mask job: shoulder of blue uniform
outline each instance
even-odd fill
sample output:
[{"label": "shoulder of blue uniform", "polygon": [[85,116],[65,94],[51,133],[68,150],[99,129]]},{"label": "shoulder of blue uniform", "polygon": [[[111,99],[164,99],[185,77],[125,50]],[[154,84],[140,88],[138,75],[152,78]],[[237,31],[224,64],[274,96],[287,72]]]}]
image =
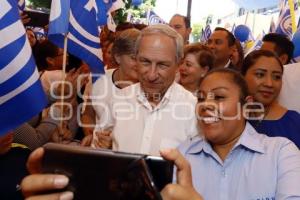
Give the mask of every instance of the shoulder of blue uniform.
[{"label": "shoulder of blue uniform", "polygon": [[287,145],[294,143],[289,140],[289,139],[282,137],[270,137],[264,134],[257,133],[257,131],[248,123],[247,123],[244,131],[238,143],[243,146],[253,151],[259,152],[262,153],[266,153],[270,151],[278,150],[283,147]]},{"label": "shoulder of blue uniform", "polygon": [[191,138],[189,138],[182,143],[178,148],[179,151],[184,155],[191,153],[198,153],[203,150],[203,145],[204,139],[200,136],[198,135]]}]

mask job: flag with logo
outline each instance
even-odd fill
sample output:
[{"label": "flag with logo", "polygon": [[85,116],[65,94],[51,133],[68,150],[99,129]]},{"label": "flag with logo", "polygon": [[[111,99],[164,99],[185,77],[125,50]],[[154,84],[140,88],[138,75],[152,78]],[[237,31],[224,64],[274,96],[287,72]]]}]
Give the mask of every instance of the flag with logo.
[{"label": "flag with logo", "polygon": [[298,3],[293,0],[281,0],[279,17],[275,31],[277,33],[282,34],[288,36],[291,40],[293,32],[297,31],[296,30],[295,19],[295,9],[299,8],[298,7],[296,4]]},{"label": "flag with logo", "polygon": [[210,27],[209,23],[208,26],[207,24],[205,28],[203,32],[202,30],[201,42],[206,42],[209,38],[212,32],[210,28]]},{"label": "flag with logo", "polygon": [[272,16],[270,24],[269,33],[274,33],[275,31],[275,26],[276,28],[275,23],[273,18]]},{"label": "flag with logo", "polygon": [[97,22],[99,26],[103,26],[107,24],[109,30],[115,32],[116,26],[116,25],[111,14],[114,11],[125,7],[125,3],[121,0],[96,0],[92,1],[89,2],[94,2],[91,4],[95,4],[94,6],[96,10],[97,18]]},{"label": "flag with logo", "polygon": [[261,47],[263,42],[262,40],[265,35],[265,33],[263,30],[262,33],[258,35],[258,36],[251,46],[251,47],[247,49],[246,47],[245,50],[245,57],[251,52],[255,50],[259,50]]},{"label": "flag with logo", "polygon": [[18,0],[18,6],[21,11],[23,11],[25,8],[25,0]]},{"label": "flag with logo", "polygon": [[147,19],[148,25],[162,24],[166,24],[166,22],[153,11],[151,10],[149,10],[147,16],[148,14]]},{"label": "flag with logo", "polygon": [[32,55],[31,48],[26,35],[24,27],[19,16],[18,5],[15,0],[1,0],[0,3],[0,69],[0,135],[4,134],[29,120],[40,112],[47,104],[47,99],[41,85],[38,72]]},{"label": "flag with logo", "polygon": [[97,12],[100,11],[95,3],[99,1],[81,0],[76,1],[64,0],[56,0],[52,2],[50,16],[50,20],[48,37],[52,42],[62,48],[64,48],[64,35],[62,34],[67,34],[68,42],[67,48],[68,52],[76,56],[84,61],[90,66],[91,72],[95,75],[104,73],[104,65],[102,61],[102,53],[100,44],[98,23],[100,23],[97,19]]},{"label": "flag with logo", "polygon": [[232,27],[231,33],[234,33],[236,27],[235,22]]}]

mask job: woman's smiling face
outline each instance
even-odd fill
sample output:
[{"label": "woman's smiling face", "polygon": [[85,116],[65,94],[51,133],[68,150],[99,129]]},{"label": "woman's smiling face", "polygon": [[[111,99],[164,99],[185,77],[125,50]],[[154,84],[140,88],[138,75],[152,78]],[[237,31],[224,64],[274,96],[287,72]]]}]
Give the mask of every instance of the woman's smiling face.
[{"label": "woman's smiling face", "polygon": [[231,74],[219,72],[215,72],[205,77],[200,86],[197,109],[198,119],[198,123],[203,132],[206,139],[210,142],[214,144],[225,144],[230,142],[241,134],[244,129],[245,125],[245,119],[243,115],[241,101],[240,103],[241,95],[241,87],[236,84],[233,80],[233,75]]}]

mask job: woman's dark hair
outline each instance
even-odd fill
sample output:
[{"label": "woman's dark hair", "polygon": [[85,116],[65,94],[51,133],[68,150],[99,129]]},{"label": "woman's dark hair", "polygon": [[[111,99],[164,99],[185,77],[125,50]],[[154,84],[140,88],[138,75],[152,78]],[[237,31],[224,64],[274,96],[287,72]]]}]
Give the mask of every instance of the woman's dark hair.
[{"label": "woman's dark hair", "polygon": [[254,65],[257,60],[261,57],[267,57],[276,59],[282,70],[283,72],[283,66],[280,61],[278,57],[273,52],[266,50],[255,50],[248,54],[244,60],[243,67],[242,65],[241,72],[243,76],[245,76],[247,72],[250,68],[250,67]]},{"label": "woman's dark hair", "polygon": [[190,44],[185,46],[184,51],[184,56],[186,56],[188,54],[194,54],[196,57],[197,63],[202,67],[208,66],[209,70],[212,69],[213,65],[214,65],[215,57],[212,51],[206,46],[200,43],[193,43],[195,44]]},{"label": "woman's dark hair", "polygon": [[219,69],[214,69],[206,74],[202,80],[202,82],[209,76],[213,74],[219,73],[222,74],[226,75],[230,78],[233,83],[239,87],[240,91],[240,101],[243,106],[246,102],[245,100],[246,98],[249,94],[248,87],[246,82],[244,78],[240,73],[235,70],[230,69],[226,68],[217,68]]},{"label": "woman's dark hair", "polygon": [[135,44],[137,39],[140,34],[140,31],[137,29],[133,28],[122,31],[118,34],[113,44],[112,51],[112,55],[128,55],[135,54],[136,50],[136,46]]}]

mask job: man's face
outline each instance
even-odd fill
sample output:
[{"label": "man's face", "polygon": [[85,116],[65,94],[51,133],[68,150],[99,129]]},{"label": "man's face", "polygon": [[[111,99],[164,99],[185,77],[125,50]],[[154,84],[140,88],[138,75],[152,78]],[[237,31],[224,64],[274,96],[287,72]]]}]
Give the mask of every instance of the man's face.
[{"label": "man's face", "polygon": [[216,64],[226,64],[230,58],[231,54],[232,56],[233,47],[230,47],[228,43],[227,32],[220,30],[216,31],[214,31],[208,40],[207,45],[213,52],[215,54],[216,58]]},{"label": "man's face", "polygon": [[152,35],[145,36],[141,39],[139,49],[138,47],[137,62],[137,69],[140,83],[143,90],[147,96],[149,101],[158,102],[160,101],[171,84],[173,83],[178,66],[178,64],[176,61],[176,47],[175,43],[173,39],[167,36],[160,34]]},{"label": "man's face", "polygon": [[265,41],[264,43],[263,41],[263,45],[262,43],[261,49],[270,51],[276,53],[275,50],[275,44],[274,43]]},{"label": "man's face", "polygon": [[186,42],[188,41],[191,30],[191,28],[187,28],[184,21],[184,18],[179,16],[174,16],[170,21],[169,25],[174,29],[183,37],[184,43],[188,43]]},{"label": "man's face", "polygon": [[288,56],[286,54],[280,55],[278,55],[275,49],[276,49],[276,45],[272,42],[264,41],[261,47],[262,50],[267,50],[272,52],[277,55],[279,59],[283,65],[287,64],[288,60]]}]

